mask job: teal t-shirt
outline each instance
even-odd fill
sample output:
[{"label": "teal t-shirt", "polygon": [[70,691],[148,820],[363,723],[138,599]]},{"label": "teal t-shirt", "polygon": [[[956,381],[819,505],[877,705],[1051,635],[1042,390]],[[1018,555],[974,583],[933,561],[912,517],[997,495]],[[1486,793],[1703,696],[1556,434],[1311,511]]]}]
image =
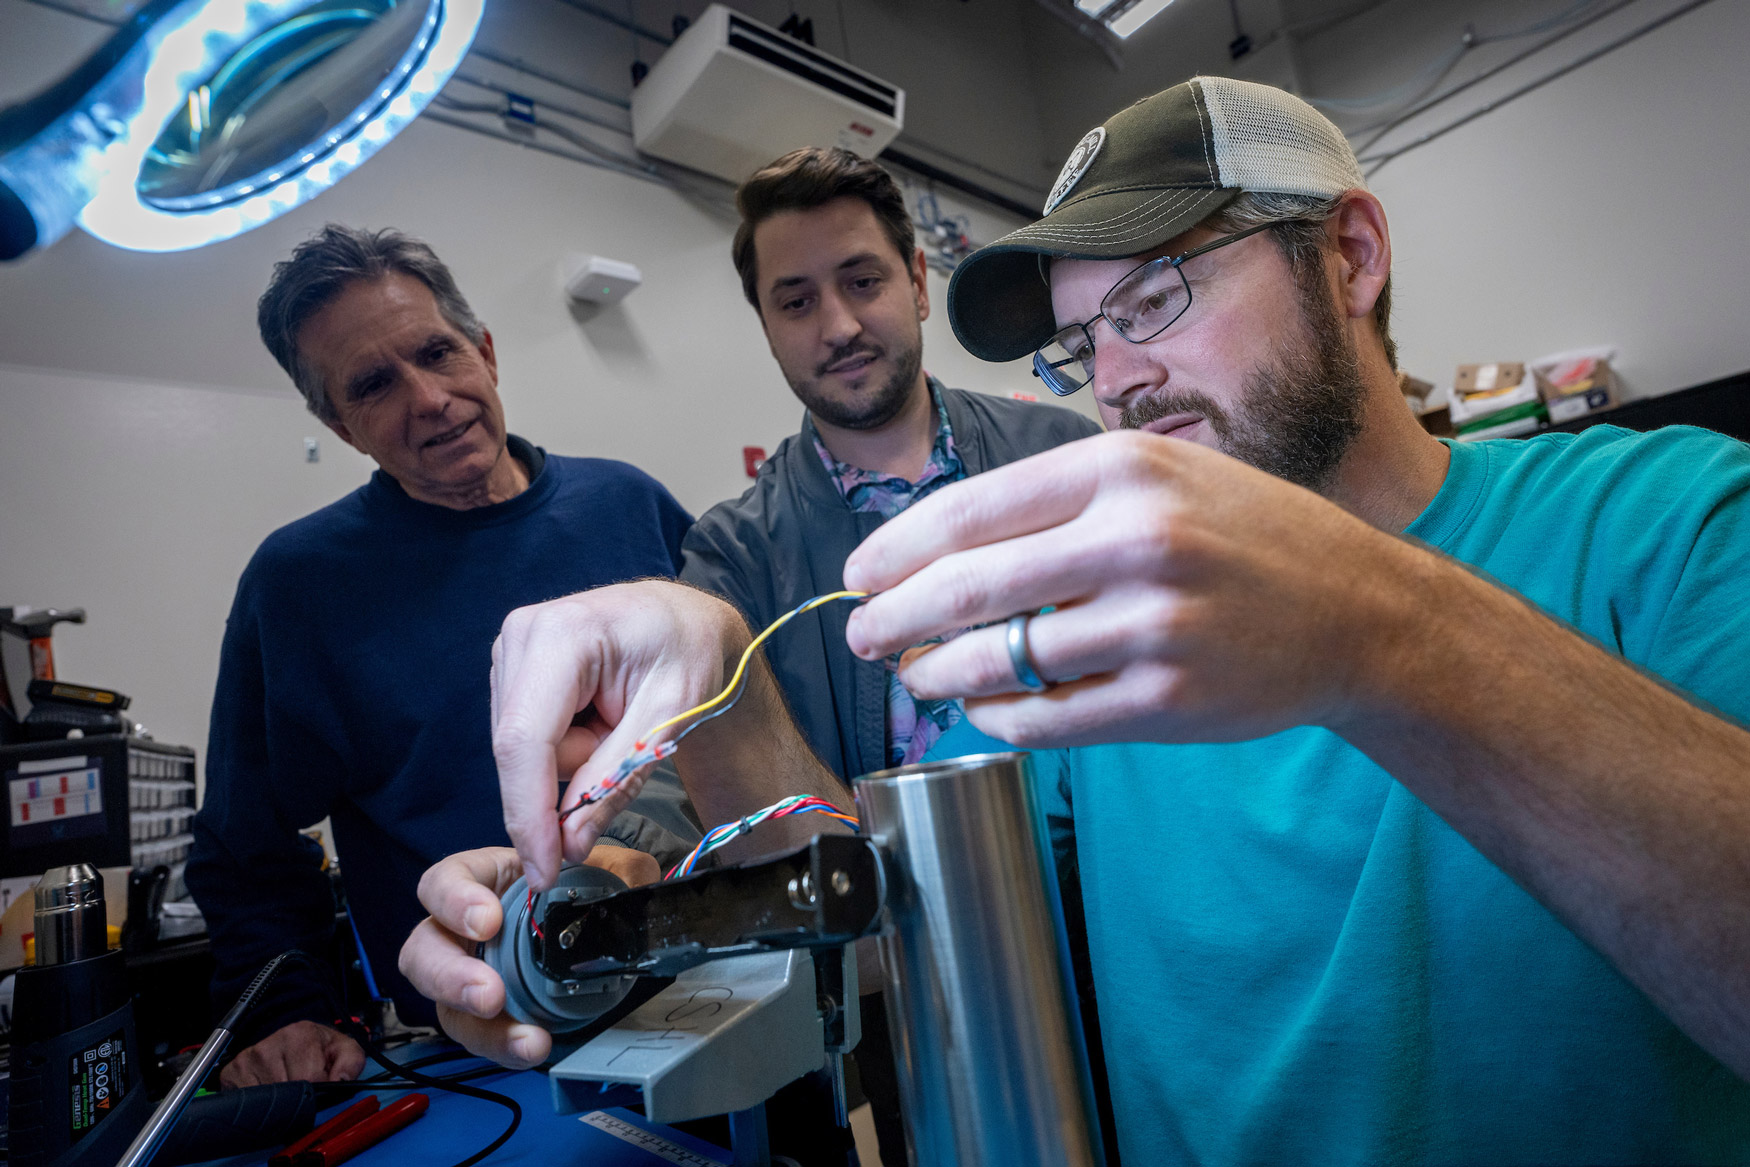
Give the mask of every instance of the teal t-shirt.
[{"label": "teal t-shirt", "polygon": [[[1283,1164],[1750,1163],[1750,1087],[1680,1033],[1638,989],[1367,757],[1323,729],[1302,728],[1230,745],[1115,745],[1035,753],[1035,766],[1061,843],[1073,834],[1109,1077],[1124,1163]],[[1614,651],[1734,718],[1750,716],[1750,447],[1705,431],[1680,427],[1643,435],[1601,426],[1578,435],[1453,445],[1450,471],[1437,497],[1405,533],[1473,565]],[[943,758],[1002,747],[962,722],[932,753]],[[1438,636],[1447,615],[1429,611],[1428,635]]]}]

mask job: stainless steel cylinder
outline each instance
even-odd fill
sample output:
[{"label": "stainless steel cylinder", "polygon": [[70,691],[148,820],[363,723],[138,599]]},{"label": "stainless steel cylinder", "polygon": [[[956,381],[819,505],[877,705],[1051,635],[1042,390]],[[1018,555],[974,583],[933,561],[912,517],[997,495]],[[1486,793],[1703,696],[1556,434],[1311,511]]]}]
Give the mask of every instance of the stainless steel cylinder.
[{"label": "stainless steel cylinder", "polygon": [[107,951],[106,907],[101,877],[90,865],[82,863],[49,869],[38,883],[34,895],[36,962],[39,966],[59,965],[102,955]]},{"label": "stainless steel cylinder", "polygon": [[1104,1163],[1049,839],[1025,753],[975,756],[872,773],[854,784],[863,831],[881,847],[887,859],[889,920],[879,942],[911,1159],[917,1167],[1092,1167]]}]

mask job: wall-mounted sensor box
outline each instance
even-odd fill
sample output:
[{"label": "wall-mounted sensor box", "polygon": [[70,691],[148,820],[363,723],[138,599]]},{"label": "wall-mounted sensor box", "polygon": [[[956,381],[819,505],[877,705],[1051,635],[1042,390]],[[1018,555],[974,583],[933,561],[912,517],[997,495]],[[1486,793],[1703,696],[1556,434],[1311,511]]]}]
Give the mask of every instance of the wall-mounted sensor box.
[{"label": "wall-mounted sensor box", "polygon": [[580,256],[571,256],[562,272],[566,294],[571,301],[604,305],[616,303],[641,284],[642,277],[639,268],[632,264],[596,256]]}]

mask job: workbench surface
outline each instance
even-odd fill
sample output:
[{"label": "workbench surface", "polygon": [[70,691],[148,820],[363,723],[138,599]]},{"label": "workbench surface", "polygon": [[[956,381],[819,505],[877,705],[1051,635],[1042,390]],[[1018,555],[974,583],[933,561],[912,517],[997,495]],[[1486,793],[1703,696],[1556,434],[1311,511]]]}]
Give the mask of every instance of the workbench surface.
[{"label": "workbench surface", "polygon": [[[719,1167],[732,1162],[730,1152],[668,1127],[650,1123],[635,1112],[616,1107],[570,1115],[554,1114],[548,1078],[538,1071],[509,1072],[471,1080],[467,1084],[513,1097],[523,1108],[522,1124],[510,1141],[481,1164],[486,1167]],[[431,1102],[427,1113],[408,1126],[346,1162],[348,1167],[448,1167],[489,1144],[507,1124],[511,1113],[503,1106],[488,1101],[399,1083],[378,1093],[384,1106],[411,1090],[427,1094]],[[263,1167],[267,1152],[212,1161],[203,1167]],[[458,1060],[427,1068],[426,1073],[452,1073],[481,1065],[480,1061]],[[432,1047],[417,1046],[393,1052],[397,1060],[407,1060]],[[350,1102],[323,1111],[318,1121],[326,1121]]]}]

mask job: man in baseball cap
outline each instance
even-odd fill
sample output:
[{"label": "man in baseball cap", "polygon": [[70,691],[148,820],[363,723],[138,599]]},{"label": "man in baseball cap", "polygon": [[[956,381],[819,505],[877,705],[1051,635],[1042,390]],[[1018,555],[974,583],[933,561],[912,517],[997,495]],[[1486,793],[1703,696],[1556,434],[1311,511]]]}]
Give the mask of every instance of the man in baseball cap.
[{"label": "man in baseball cap", "polygon": [[[1117,1140],[1126,1163],[1554,1163],[1750,1161],[1750,693],[1750,447],[1695,429],[1636,434],[1608,426],[1517,441],[1442,443],[1422,432],[1399,398],[1385,304],[1392,255],[1385,216],[1336,128],[1292,95],[1264,86],[1200,77],[1120,112],[1079,142],[1040,220],[968,258],[951,284],[948,310],[963,343],[992,360],[1025,356],[1055,393],[1090,387],[1111,430],[945,487],[881,526],[846,561],[844,586],[874,594],[849,617],[846,643],[866,660],[973,628],[907,660],[901,678],[917,698],[965,698],[966,716],[930,757],[1025,745],[1082,904]],[[750,633],[731,608],[671,583],[637,583],[553,601],[501,640],[494,709],[505,802],[549,797],[556,749],[575,709],[603,694],[640,726],[710,691]],[[832,775],[807,756],[772,684],[756,678],[743,701],[676,756],[694,802],[746,814],[778,793],[833,793]],[[466,995],[490,984],[470,954],[469,912],[498,902],[458,858],[421,884],[433,914],[402,953],[411,978],[476,1019],[452,1033],[500,1057],[518,1029]],[[560,842],[518,839],[530,869],[553,870]],[[595,692],[560,691],[540,678],[595,677]],[[584,787],[618,760],[606,749],[578,773]]]},{"label": "man in baseball cap", "polygon": [[990,361],[1026,357],[1054,393],[1090,388],[1111,430],[944,491],[875,533],[846,563],[845,586],[878,592],[849,622],[852,651],[877,656],[958,627],[994,622],[915,657],[901,678],[918,697],[963,696],[969,720],[938,742],[935,757],[1037,745],[1034,760],[1082,895],[1117,1136],[1127,1163],[1750,1161],[1750,732],[1750,573],[1750,448],[1699,429],[1636,434],[1609,426],[1522,441],[1443,443],[1425,434],[1402,403],[1388,329],[1391,250],[1385,216],[1339,130],[1297,97],[1263,85],[1201,77],[1129,106],[1077,143],[1038,220],[968,257],[949,286],[949,318],[965,347]]},{"label": "man in baseball cap", "polygon": [[[1374,250],[1361,277],[1372,297],[1371,317],[1384,360],[1371,369],[1396,422],[1405,423],[1394,380],[1395,348],[1389,337],[1389,246],[1383,217],[1341,132],[1310,106],[1277,88],[1221,78],[1198,78],[1137,103],[1085,135],[1072,152],[1046,202],[1044,218],[981,249],[956,270],[949,296],[951,324],[967,349],[985,360],[1007,361],[1033,353],[1036,373],[1055,394],[1070,395],[1091,380],[1098,319],[1130,344],[1144,345],[1171,327],[1197,296],[1192,276],[1224,266],[1222,257],[1198,258],[1270,229],[1298,287],[1311,347],[1258,397],[1225,404],[1195,386],[1113,398],[1108,424],[1202,438],[1255,465],[1312,488],[1333,470],[1361,426],[1358,346],[1336,326],[1322,268],[1326,225],[1345,216],[1365,220],[1361,241]],[[1057,319],[1050,268],[1058,260],[1098,261],[1117,274],[1091,319]],[[1429,466],[1444,456],[1409,424],[1398,425]]]}]

